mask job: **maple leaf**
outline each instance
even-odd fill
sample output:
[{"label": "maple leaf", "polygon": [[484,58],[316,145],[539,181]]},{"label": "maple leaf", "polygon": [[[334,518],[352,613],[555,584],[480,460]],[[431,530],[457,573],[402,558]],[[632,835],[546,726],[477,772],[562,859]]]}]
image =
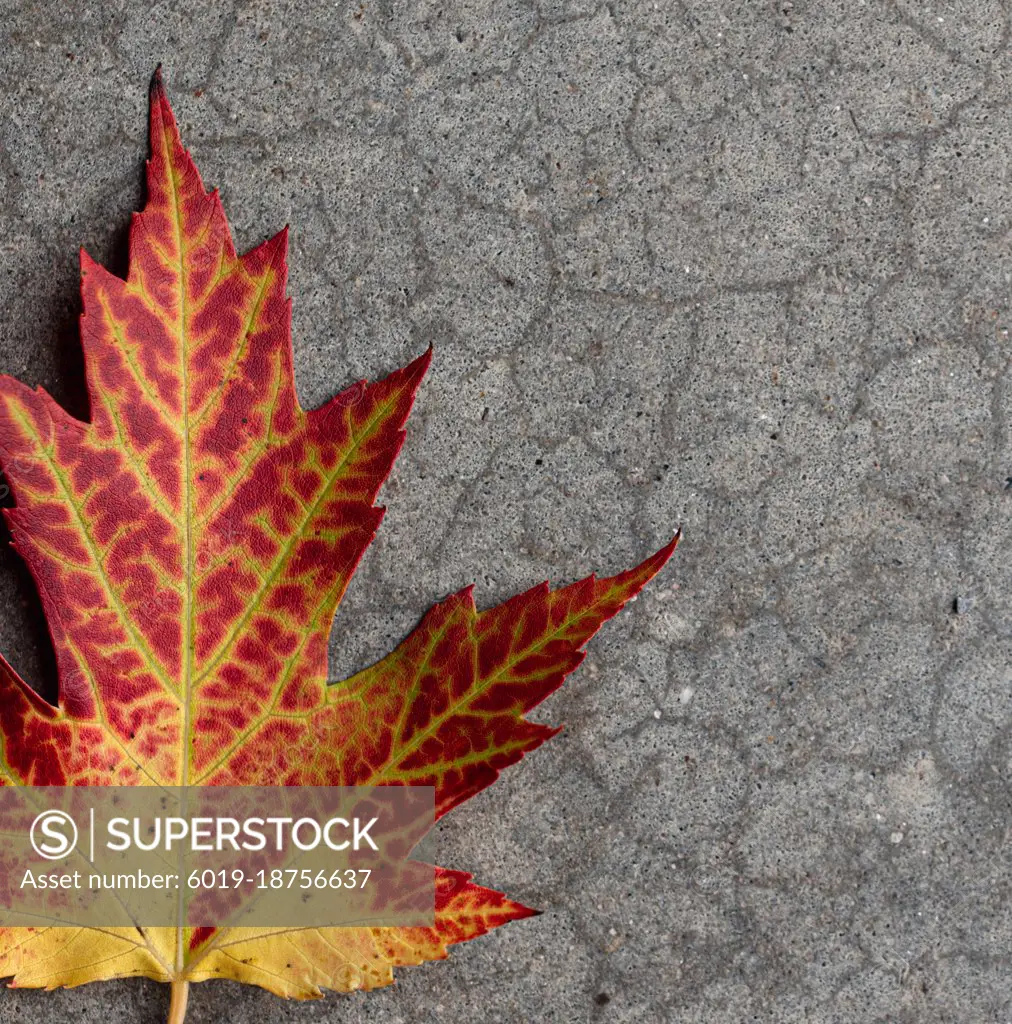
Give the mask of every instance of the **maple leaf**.
[{"label": "maple leaf", "polygon": [[[634,569],[600,581],[592,576],[556,591],[540,585],[491,610],[477,612],[470,587],[437,604],[391,655],[340,684],[327,684],[327,642],[335,610],[384,513],[373,502],[403,442],[405,422],[431,352],[377,383],[360,382],[314,411],[302,411],[296,398],[286,281],[286,230],[241,257],[234,249],[218,194],[205,192],[156,73],[151,92],[147,205],[131,222],[129,273],[122,281],[81,253],[84,352],[91,419],[75,420],[44,391],[0,377],[0,458],[17,505],[5,513],[13,541],[38,585],[58,665],[59,704],[50,706],[0,658],[0,781],[7,785],[425,785],[434,787],[437,817],[471,797],[558,730],[523,717],[581,663],[585,643],[667,562],[678,537]],[[52,988],[133,975],[172,983],[171,1020],[183,1020],[188,982],[225,977],[298,998],[389,984],[395,967],[446,957],[448,947],[535,912],[457,871],[438,868],[432,927],[79,929],[66,927],[0,929],[0,971],[15,986]]]}]

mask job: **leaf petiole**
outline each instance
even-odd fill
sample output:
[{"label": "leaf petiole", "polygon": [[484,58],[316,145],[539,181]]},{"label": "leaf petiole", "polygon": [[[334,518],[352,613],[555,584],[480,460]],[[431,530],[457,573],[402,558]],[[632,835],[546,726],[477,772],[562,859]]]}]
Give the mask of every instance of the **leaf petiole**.
[{"label": "leaf petiole", "polygon": [[182,979],[173,979],[171,983],[171,996],[167,1024],[183,1024],[185,1017],[188,999],[189,982]]}]

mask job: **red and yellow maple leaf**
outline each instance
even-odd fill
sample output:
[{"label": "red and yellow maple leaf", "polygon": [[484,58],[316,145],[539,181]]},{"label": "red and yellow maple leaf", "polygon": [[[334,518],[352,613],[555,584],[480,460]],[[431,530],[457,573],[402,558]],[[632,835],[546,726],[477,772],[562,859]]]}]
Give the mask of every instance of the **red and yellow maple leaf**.
[{"label": "red and yellow maple leaf", "polygon": [[[82,254],[82,319],[90,421],[77,421],[43,391],[0,377],[0,457],[17,505],[6,513],[13,540],[38,585],[59,669],[59,701],[51,707],[0,658],[0,772],[6,785],[427,785],[435,788],[437,816],[465,801],[557,731],[524,719],[581,662],[586,643],[668,560],[677,539],[632,570],[601,581],[591,577],[554,592],[543,584],[488,611],[476,612],[469,587],[434,607],[411,636],[385,660],[339,684],[327,685],[327,641],[335,610],[384,513],[373,502],[401,446],[404,424],[431,354],[373,384],[359,383],[312,412],[300,409],[294,385],[284,232],[241,257],[235,251],[217,192],[206,193],[156,74],[151,96],[147,205],[131,225],[129,273],[122,281]],[[452,870],[437,869],[435,925],[427,928],[197,929],[0,929],[0,970],[15,986],[50,987],[139,975],[173,984],[173,1019],[182,1020],[188,982],[227,977],[294,998],[389,984],[394,967],[445,957],[447,947],[534,912]]]}]

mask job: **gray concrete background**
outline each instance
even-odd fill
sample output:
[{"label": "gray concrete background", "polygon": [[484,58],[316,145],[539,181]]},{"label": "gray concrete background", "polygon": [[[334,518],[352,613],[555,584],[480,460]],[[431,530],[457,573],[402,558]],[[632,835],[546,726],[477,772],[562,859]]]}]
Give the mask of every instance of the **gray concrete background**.
[{"label": "gray concrete background", "polygon": [[[247,248],[290,222],[296,368],[303,402],[313,405],[359,376],[381,376],[434,342],[436,357],[385,499],[390,512],[339,616],[332,647],[335,674],[362,666],[396,643],[434,599],[473,580],[487,605],[548,576],[554,583],[627,566],[684,526],[684,545],[652,588],[594,641],[588,661],[539,716],[569,728],[444,824],[443,858],[547,912],[456,950],[450,961],[402,971],[391,990],[300,1005],[224,982],[196,987],[189,1019],[195,1022],[774,1022],[1012,1022],[1012,745],[1012,470],[1010,345],[1012,78],[1007,2],[600,2],[596,0],[234,3],[0,4],[0,286],[2,367],[83,411],[76,336],[78,243],[122,271],[128,214],[140,204],[147,79],[160,60],[186,138],[209,184],[219,185],[239,244]],[[62,993],[0,993],[0,1022],[161,1021],[168,995],[154,983],[122,982]],[[53,686],[32,585],[7,551],[0,566],[0,646],[29,678]]]}]

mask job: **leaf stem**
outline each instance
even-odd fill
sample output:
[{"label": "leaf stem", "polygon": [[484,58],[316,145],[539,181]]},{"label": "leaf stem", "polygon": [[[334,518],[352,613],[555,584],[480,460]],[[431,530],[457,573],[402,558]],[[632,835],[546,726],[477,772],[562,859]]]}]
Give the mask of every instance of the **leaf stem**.
[{"label": "leaf stem", "polygon": [[187,1006],[189,982],[181,979],[174,979],[171,983],[171,998],[167,1024],[183,1024]]}]

